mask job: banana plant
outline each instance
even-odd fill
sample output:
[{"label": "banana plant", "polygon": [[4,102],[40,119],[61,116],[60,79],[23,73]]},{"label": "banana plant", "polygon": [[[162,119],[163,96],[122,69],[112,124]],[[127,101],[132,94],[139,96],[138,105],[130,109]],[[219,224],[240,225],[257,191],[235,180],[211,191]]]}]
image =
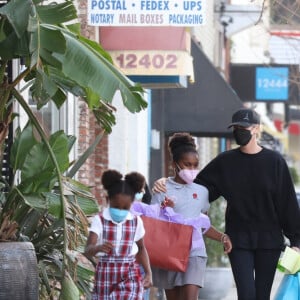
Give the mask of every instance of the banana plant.
[{"label": "banana plant", "polygon": [[[35,248],[40,272],[40,299],[53,299],[59,295],[60,299],[79,299],[80,294],[89,297],[91,281],[93,277],[93,265],[82,262],[83,257],[78,254],[83,251],[86,240],[88,223],[87,216],[98,212],[99,208],[88,187],[67,176],[61,176],[63,189],[58,188],[58,179],[55,165],[51,159],[44,140],[39,140],[35,137],[33,124],[31,120],[22,131],[18,127],[11,150],[10,161],[15,184],[9,185],[3,181],[7,191],[2,198],[2,207],[0,215],[0,222],[4,224],[0,236],[6,234],[6,238],[32,242]],[[68,136],[62,131],[57,131],[50,136],[47,141],[52,150],[61,173],[65,173],[71,166],[68,156],[75,141],[75,136]],[[93,151],[95,144],[83,156],[87,157]],[[63,196],[64,203],[61,202],[61,196]]]},{"label": "banana plant", "polygon": [[[116,91],[120,91],[124,105],[129,111],[135,113],[145,108],[147,104],[143,97],[144,92],[141,86],[133,83],[115,67],[113,66],[111,57],[99,44],[80,35],[80,25],[76,23],[77,13],[73,1],[64,1],[59,3],[39,0],[10,0],[0,8],[0,145],[3,145],[12,116],[12,101],[18,100],[13,95],[22,79],[28,82],[33,99],[39,109],[51,100],[59,109],[66,100],[68,92],[81,97],[87,104],[89,108],[93,111],[98,122],[109,132],[114,122],[113,114],[107,113]],[[22,72],[14,79],[7,77],[7,69],[13,59],[20,59],[24,65]]]},{"label": "banana plant", "polygon": [[[82,249],[87,223],[86,214],[97,211],[97,206],[88,188],[64,174],[74,175],[87,156],[87,152],[73,167],[69,162],[68,153],[76,138],[68,136],[62,131],[57,132],[48,137],[18,88],[21,82],[25,82],[39,110],[50,101],[59,109],[65,102],[69,93],[81,98],[94,114],[97,121],[107,133],[115,123],[112,101],[116,91],[120,91],[124,106],[133,114],[145,108],[147,104],[143,97],[144,89],[132,82],[115,68],[110,57],[99,44],[82,36],[77,23],[77,14],[73,1],[64,1],[54,2],[39,0],[9,0],[0,4],[0,158],[2,158],[4,145],[14,114],[13,108],[17,105],[22,106],[30,121],[24,130],[18,129],[14,134],[15,138],[10,157],[14,177],[11,184],[2,179],[0,183],[3,191],[0,197],[0,239],[30,240],[34,245],[37,253],[40,270],[41,289],[40,293],[41,299],[78,299],[82,293],[88,295],[91,272],[81,265],[75,254]],[[23,65],[22,71],[13,78],[7,76],[7,69],[11,67],[13,59],[18,59]],[[38,133],[38,139],[33,132]]]}]

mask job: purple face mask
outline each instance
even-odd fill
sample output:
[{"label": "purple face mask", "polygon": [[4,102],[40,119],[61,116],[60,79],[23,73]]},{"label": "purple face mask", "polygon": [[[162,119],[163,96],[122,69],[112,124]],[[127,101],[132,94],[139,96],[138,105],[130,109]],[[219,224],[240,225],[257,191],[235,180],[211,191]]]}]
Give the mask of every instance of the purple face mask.
[{"label": "purple face mask", "polygon": [[181,169],[178,167],[180,169],[178,173],[178,174],[182,180],[183,180],[188,184],[194,183],[193,182],[199,172],[199,170],[197,169]]}]

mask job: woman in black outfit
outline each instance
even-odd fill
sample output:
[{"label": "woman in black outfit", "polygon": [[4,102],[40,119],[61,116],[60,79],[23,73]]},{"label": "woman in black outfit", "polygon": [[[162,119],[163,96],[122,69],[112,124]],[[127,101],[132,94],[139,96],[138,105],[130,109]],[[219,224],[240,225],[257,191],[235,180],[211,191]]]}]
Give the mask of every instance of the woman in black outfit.
[{"label": "woman in black outfit", "polygon": [[[240,147],[222,153],[212,160],[197,176],[194,182],[206,186],[209,191],[209,197],[210,203],[222,195],[227,201],[227,206],[225,218],[226,226],[226,232],[230,237],[233,247],[229,257],[236,285],[239,300],[270,300],[270,294],[279,257],[284,245],[283,234],[290,240],[290,245],[299,251],[300,244],[300,213],[293,184],[288,167],[283,157],[277,152],[261,147],[258,143],[258,137],[260,133],[260,116],[253,110],[244,108],[237,111],[232,117],[232,123],[228,126],[233,128],[233,136]],[[156,183],[154,190],[161,190],[163,185]]]}]

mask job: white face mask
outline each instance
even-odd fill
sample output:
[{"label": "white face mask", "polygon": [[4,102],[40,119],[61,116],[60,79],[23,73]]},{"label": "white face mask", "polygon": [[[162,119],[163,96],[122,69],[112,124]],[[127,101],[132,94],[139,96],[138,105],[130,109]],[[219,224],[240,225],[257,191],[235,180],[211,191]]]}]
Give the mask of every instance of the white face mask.
[{"label": "white face mask", "polygon": [[181,169],[177,164],[177,166],[179,170],[178,174],[180,178],[186,182],[188,184],[194,183],[193,182],[199,172],[199,170],[197,169]]}]

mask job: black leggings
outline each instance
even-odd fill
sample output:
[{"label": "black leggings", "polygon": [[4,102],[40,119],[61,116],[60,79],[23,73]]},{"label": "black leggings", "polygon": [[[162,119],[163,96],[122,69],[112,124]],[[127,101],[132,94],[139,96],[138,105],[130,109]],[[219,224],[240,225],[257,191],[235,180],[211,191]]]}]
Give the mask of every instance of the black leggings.
[{"label": "black leggings", "polygon": [[232,270],[237,289],[238,296],[238,300],[269,300],[272,286],[277,265],[281,250],[277,249],[257,249],[253,250],[241,249],[233,249],[229,255]]}]

